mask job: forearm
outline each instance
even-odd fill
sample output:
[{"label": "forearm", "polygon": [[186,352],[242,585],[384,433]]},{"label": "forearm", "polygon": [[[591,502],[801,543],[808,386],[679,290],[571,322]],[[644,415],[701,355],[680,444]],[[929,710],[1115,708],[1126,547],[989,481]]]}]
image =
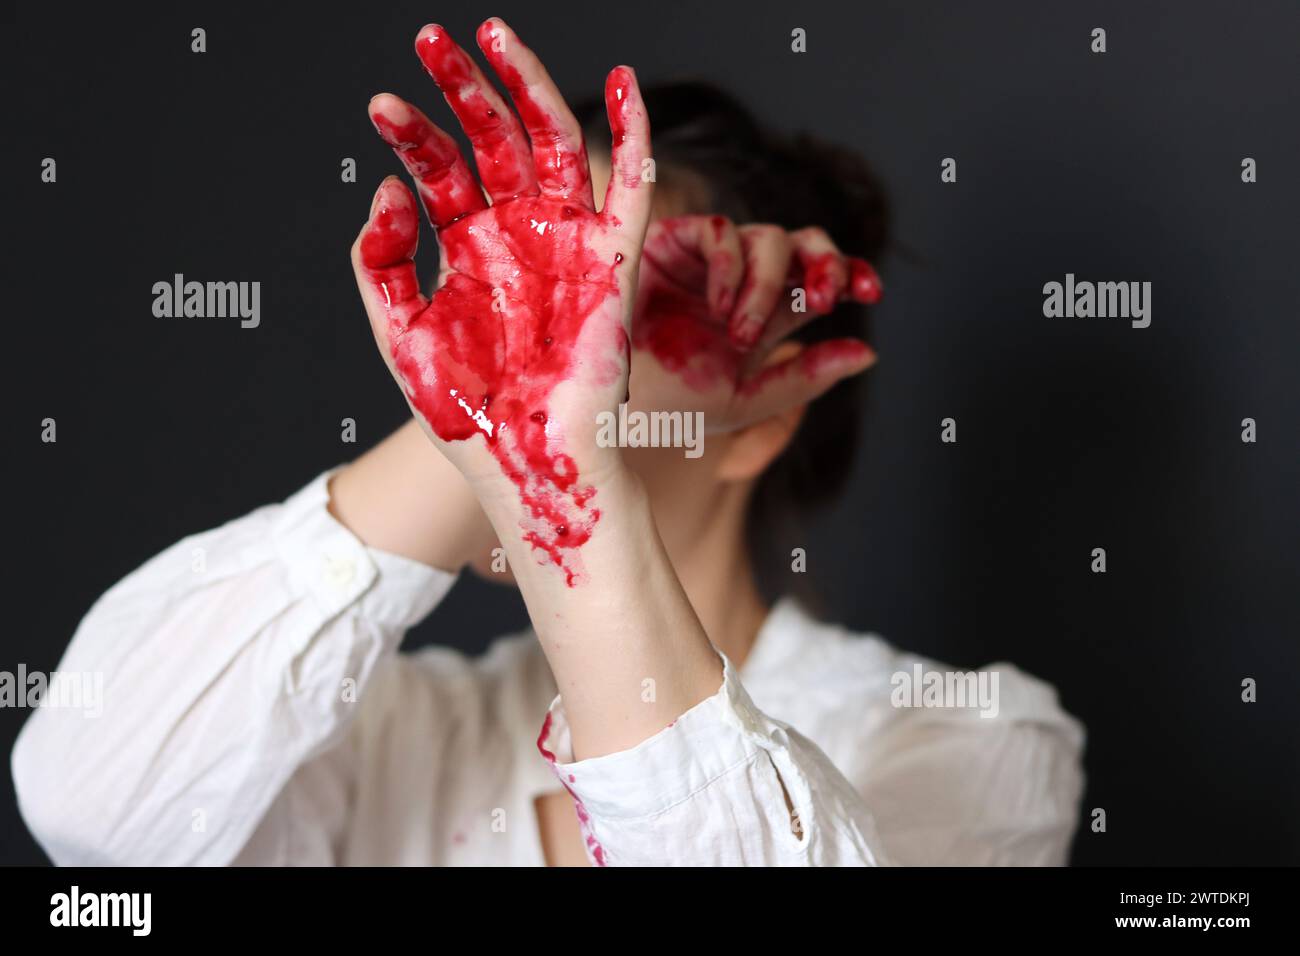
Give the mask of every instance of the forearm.
[{"label": "forearm", "polygon": [[581,547],[582,578],[569,587],[565,574],[523,539],[519,525],[523,511],[513,485],[497,484],[480,496],[506,550],[564,702],[578,760],[624,750],[654,735],[696,704],[716,693],[722,681],[722,666],[680,584],[660,540],[644,490],[635,476],[620,466],[601,482],[591,504],[602,512],[590,539]]},{"label": "forearm", "polygon": [[[128,575],[98,600],[82,622],[56,669],[74,683],[81,706],[35,707],[13,751],[15,786],[29,826],[56,862],[83,865],[224,865],[230,863],[295,771],[343,736],[374,676],[413,623],[425,616],[451,585],[452,577],[395,559],[371,560],[325,511],[323,483],[318,479],[285,501],[180,541]],[[170,821],[186,820],[200,807],[214,825],[178,836]],[[295,809],[294,826],[300,838],[317,824],[310,807]]]},{"label": "forearm", "polygon": [[458,571],[473,558],[495,546],[495,538],[473,491],[455,467],[451,465],[412,419],[368,452],[340,470],[330,481],[330,512],[367,545],[448,571]]}]

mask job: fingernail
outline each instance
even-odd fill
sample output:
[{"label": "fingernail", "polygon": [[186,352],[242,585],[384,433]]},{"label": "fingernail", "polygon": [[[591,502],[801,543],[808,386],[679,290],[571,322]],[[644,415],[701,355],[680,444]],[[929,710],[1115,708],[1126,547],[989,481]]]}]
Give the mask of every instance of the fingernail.
[{"label": "fingernail", "polygon": [[883,288],[880,278],[872,266],[867,262],[859,260],[853,263],[851,277],[852,290],[854,297],[868,304],[874,304],[879,301],[883,292]]}]

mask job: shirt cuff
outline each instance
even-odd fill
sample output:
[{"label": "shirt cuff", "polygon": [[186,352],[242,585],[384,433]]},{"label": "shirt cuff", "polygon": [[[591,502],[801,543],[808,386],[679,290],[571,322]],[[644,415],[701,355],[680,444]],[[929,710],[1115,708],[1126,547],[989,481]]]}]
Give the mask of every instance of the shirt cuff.
[{"label": "shirt cuff", "polygon": [[331,617],[355,603],[361,616],[402,628],[409,628],[428,615],[453,585],[457,576],[404,557],[368,547],[328,511],[330,470],[322,474],[283,503],[272,530],[275,546],[297,591],[310,594],[326,616]]},{"label": "shirt cuff", "polygon": [[683,801],[727,773],[751,760],[757,752],[781,747],[779,726],[755,707],[726,655],[722,655],[724,666],[723,684],[717,693],[694,706],[660,732],[628,750],[573,762],[570,728],[559,696],[551,703],[537,746],[576,801],[580,818],[630,819],[657,814]]}]

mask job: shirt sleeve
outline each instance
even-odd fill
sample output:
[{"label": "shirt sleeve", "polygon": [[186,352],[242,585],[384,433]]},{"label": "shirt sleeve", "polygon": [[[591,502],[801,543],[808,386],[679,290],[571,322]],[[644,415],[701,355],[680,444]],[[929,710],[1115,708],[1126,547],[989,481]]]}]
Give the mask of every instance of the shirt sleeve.
[{"label": "shirt sleeve", "polygon": [[569,729],[560,697],[551,704],[537,745],[574,799],[590,862],[599,866],[791,866],[880,865],[885,863],[872,817],[863,799],[817,746],[789,726],[764,714],[752,702],[726,656],[720,691],[688,711],[658,734],[623,752],[573,762]]},{"label": "shirt sleeve", "polygon": [[214,530],[186,538],[148,562],[104,594],[81,623],[57,671],[90,676],[86,686],[102,688],[95,708],[36,707],[11,754],[20,811],[34,835],[55,863],[84,865],[219,865],[234,862],[256,829],[262,844],[274,842],[268,813],[295,773],[309,763],[315,799],[295,803],[293,826],[322,856],[328,853],[329,834],[352,767],[345,733],[377,664],[396,650],[406,630],[428,614],[453,584],[455,576],[363,545],[328,510],[327,472],[282,504],[265,507]]}]

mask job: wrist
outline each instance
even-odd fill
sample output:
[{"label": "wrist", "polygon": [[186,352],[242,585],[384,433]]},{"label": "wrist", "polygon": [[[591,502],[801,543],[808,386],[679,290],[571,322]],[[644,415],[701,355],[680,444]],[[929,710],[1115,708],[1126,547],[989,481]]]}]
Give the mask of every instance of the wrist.
[{"label": "wrist", "polygon": [[514,472],[495,460],[491,465],[473,473],[461,472],[463,479],[484,508],[509,508],[512,502],[521,506],[521,493],[527,489],[544,489],[581,500],[590,496],[603,494],[608,488],[610,494],[623,493],[640,486],[640,481],[626,465],[619,449],[613,448],[594,456],[588,456],[578,463],[566,455],[563,468]]},{"label": "wrist", "polygon": [[545,476],[530,474],[514,478],[503,475],[480,478],[471,483],[482,509],[494,528],[517,576],[538,573],[542,583],[551,580],[572,587],[589,579],[589,553],[617,527],[633,526],[652,529],[649,502],[640,479],[615,456],[596,467],[587,467],[577,472],[578,479],[561,487]]}]

